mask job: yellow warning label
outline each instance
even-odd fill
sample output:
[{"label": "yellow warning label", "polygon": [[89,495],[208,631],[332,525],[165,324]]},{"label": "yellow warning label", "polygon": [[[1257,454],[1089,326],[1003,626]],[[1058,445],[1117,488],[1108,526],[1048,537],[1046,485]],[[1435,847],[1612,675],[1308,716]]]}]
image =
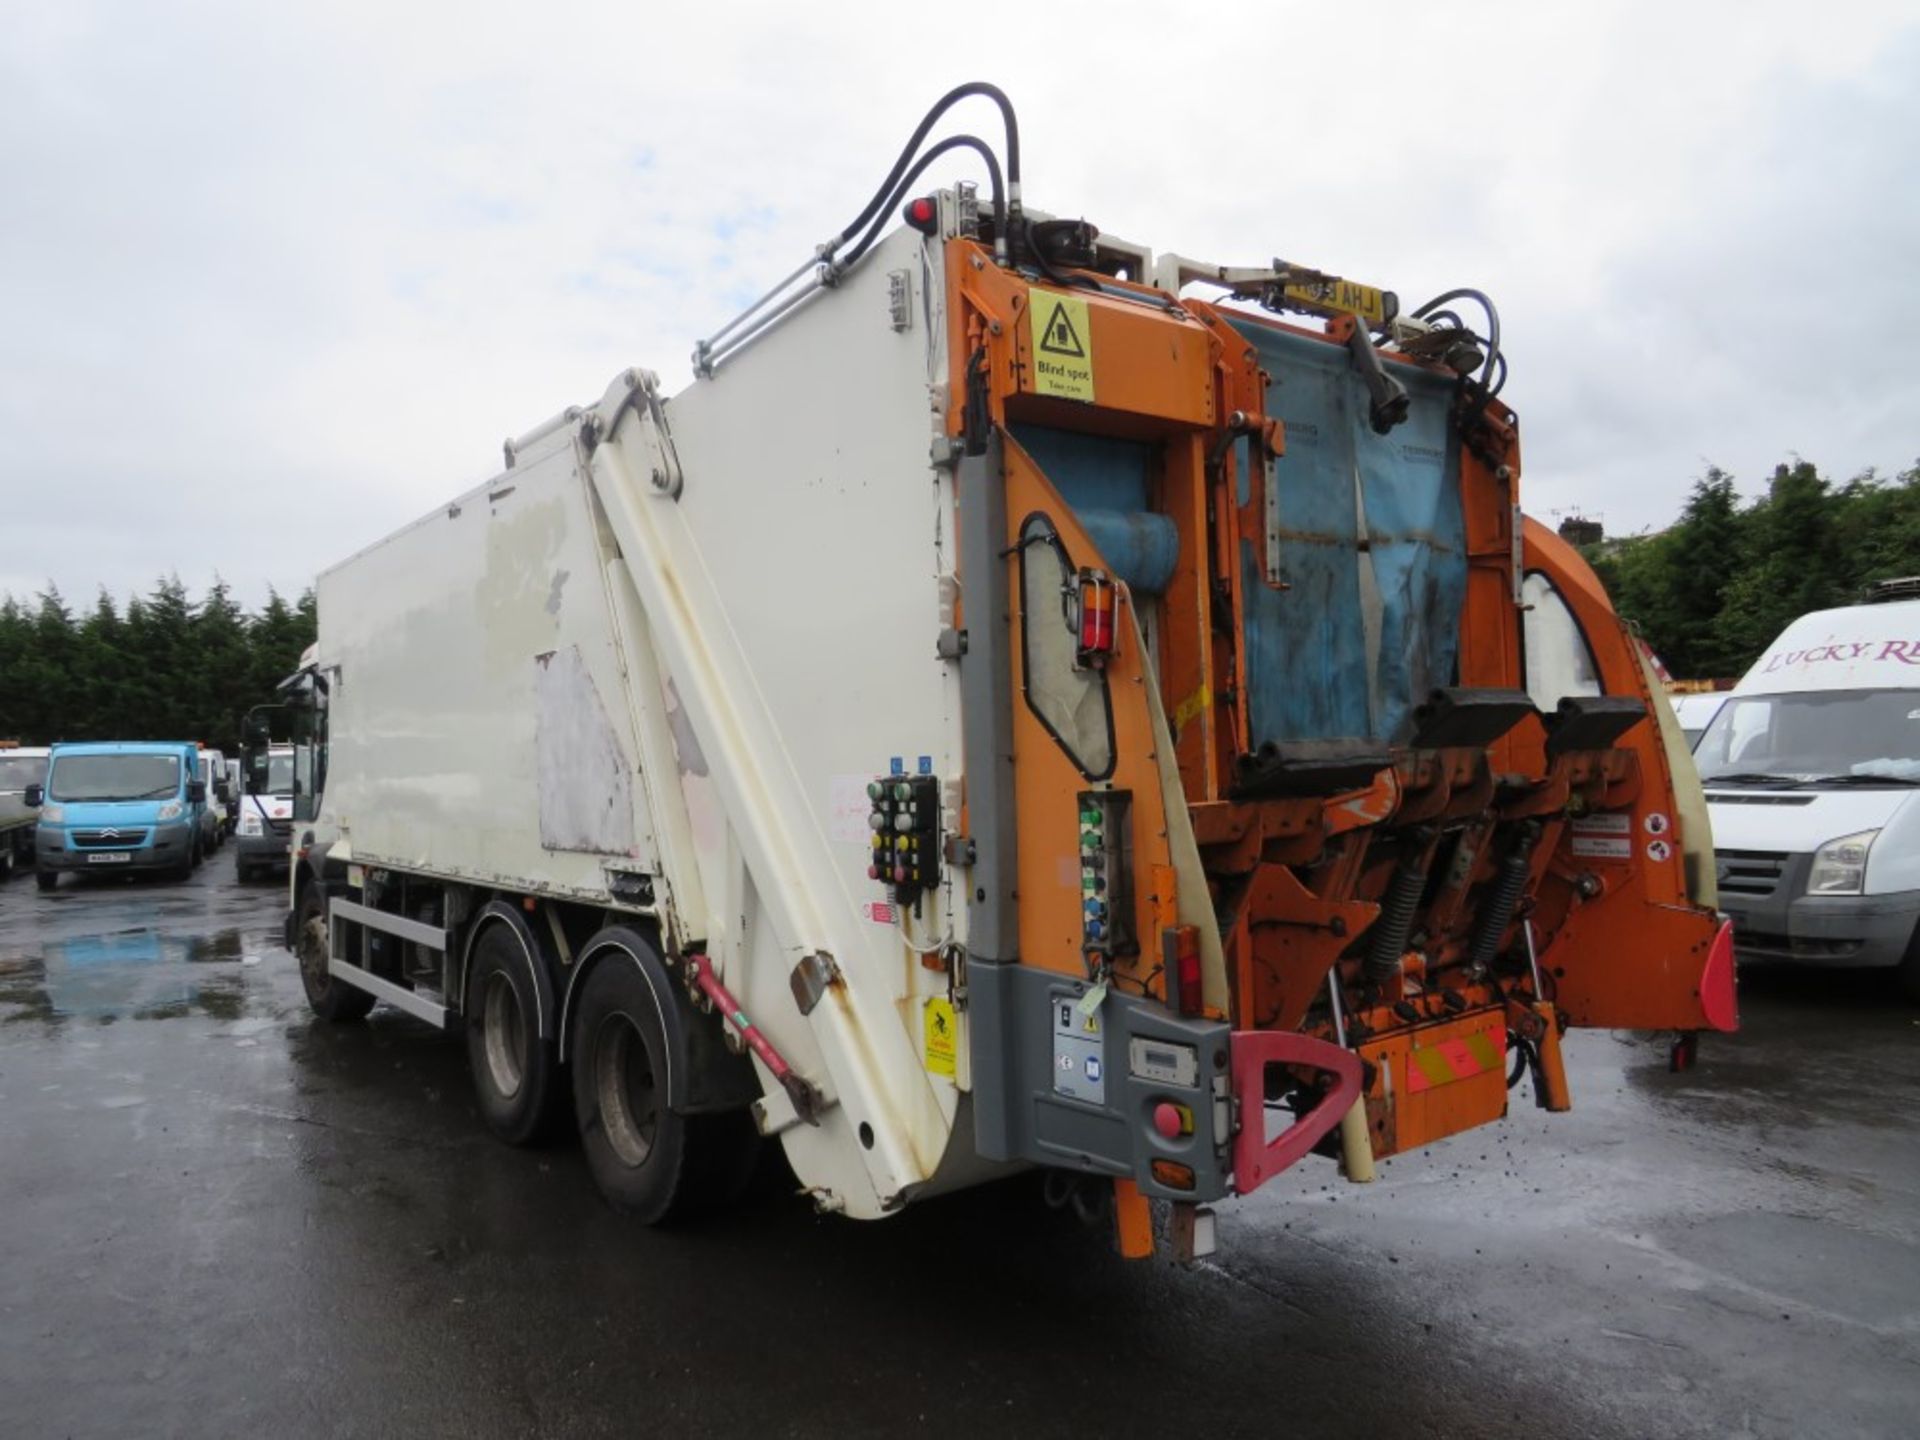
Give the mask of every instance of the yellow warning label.
[{"label": "yellow warning label", "polygon": [[1033,357],[1035,393],[1089,402],[1095,399],[1091,337],[1086,300],[1036,289],[1029,291],[1029,317]]},{"label": "yellow warning label", "polygon": [[953,1077],[956,1073],[957,1049],[956,1019],[952,1003],[944,998],[933,998],[926,1002],[923,1019],[925,1067],[930,1073]]}]

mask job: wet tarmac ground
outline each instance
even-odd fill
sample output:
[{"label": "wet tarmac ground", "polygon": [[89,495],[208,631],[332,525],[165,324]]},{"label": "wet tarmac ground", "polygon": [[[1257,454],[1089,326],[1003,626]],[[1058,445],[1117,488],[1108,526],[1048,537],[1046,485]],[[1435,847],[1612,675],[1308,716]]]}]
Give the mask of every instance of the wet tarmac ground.
[{"label": "wet tarmac ground", "polygon": [[48,896],[20,877],[0,888],[0,1435],[194,1435],[999,1434],[1522,1436],[1890,1436],[1920,1433],[1920,1018],[1879,976],[1768,972],[1743,980],[1744,1033],[1703,1039],[1699,1069],[1674,1077],[1649,1037],[1577,1032],[1569,1049],[1576,1112],[1548,1118],[1519,1090],[1508,1121],[1387,1164],[1375,1186],[1351,1187],[1314,1159],[1245,1200],[1221,1206],[1220,1255],[1193,1270],[1112,1259],[1101,1234],[1043,1206],[1031,1178],[930,1203],[877,1225],[816,1216],[771,1181],[737,1213],[689,1229],[650,1232],[604,1209],[573,1146],[514,1152],[485,1135],[469,1101],[463,1044],[384,1008],[358,1026],[313,1021],[279,937],[280,887],[237,884],[225,852],[187,883],[66,880]]}]

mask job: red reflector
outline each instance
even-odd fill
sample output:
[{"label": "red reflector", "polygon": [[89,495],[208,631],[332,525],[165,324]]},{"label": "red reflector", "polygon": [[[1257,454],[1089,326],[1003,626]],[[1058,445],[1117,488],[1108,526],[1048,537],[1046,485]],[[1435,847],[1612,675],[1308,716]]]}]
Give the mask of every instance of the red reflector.
[{"label": "red reflector", "polygon": [[929,197],[919,197],[907,202],[902,212],[905,223],[926,235],[933,235],[938,223],[938,210],[935,201]]}]

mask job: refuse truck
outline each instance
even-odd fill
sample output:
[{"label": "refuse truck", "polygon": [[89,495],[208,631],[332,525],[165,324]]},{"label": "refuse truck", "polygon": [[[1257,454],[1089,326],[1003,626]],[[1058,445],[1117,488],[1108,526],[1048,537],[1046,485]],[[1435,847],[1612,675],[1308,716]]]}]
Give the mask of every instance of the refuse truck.
[{"label": "refuse truck", "polygon": [[[1574,549],[1520,514],[1520,421],[1500,398],[1508,363],[1494,303],[1467,287],[1409,309],[1390,290],[1281,260],[1242,266],[1184,257],[1024,203],[1016,114],[997,88],[973,83],[935,105],[859,215],[752,308],[695,346],[691,382],[673,394],[643,368],[507,443],[502,472],[318,577],[318,646],[286,693],[305,715],[287,937],[315,1012],[345,1022],[382,1003],[465,1036],[479,1115],[502,1140],[525,1144],[572,1124],[605,1198],[650,1223],[723,1202],[770,1142],[819,1209],[864,1219],[1023,1168],[1111,1220],[1121,1254],[1204,1255],[1215,1245],[1214,1206],[1313,1156],[1362,1181],[1376,1161],[1500,1119],[1520,1079],[1549,1111],[1571,1105],[1561,1043],[1569,1025],[1673,1030],[1682,1060],[1699,1032],[1735,1025],[1731,940],[1717,913],[1706,810],[1680,729],[1632,639]],[[998,142],[932,133],[964,101],[999,109]]]}]

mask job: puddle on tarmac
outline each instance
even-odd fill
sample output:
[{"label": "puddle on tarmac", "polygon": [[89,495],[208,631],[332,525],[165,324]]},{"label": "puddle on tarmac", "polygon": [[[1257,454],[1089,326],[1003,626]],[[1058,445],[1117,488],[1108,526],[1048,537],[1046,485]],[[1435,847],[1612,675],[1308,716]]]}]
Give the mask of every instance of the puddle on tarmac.
[{"label": "puddle on tarmac", "polygon": [[[275,941],[232,928],[207,936],[177,937],[137,928],[99,935],[46,942],[39,956],[18,956],[0,960],[0,1023],[86,1021],[103,1025],[126,1019],[151,1021],[184,1018],[197,1013],[228,1022],[241,1022],[250,1014],[279,1015],[264,993],[253,994],[244,967]],[[269,1019],[245,1022],[269,1026]]]}]

